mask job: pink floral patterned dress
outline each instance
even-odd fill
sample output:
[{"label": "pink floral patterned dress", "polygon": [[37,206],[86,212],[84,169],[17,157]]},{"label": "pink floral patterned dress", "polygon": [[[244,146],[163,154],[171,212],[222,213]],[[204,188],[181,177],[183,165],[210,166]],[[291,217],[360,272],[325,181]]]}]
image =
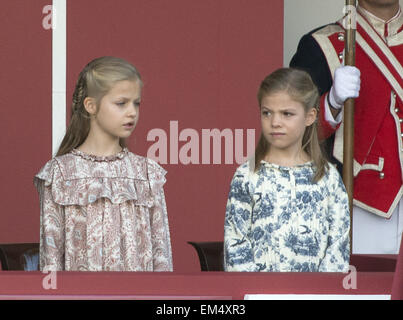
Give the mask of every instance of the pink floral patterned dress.
[{"label": "pink floral patterned dress", "polygon": [[34,178],[34,183],[39,193],[40,199],[41,226],[40,235],[40,270],[57,271],[61,270],[82,271],[173,271],[169,226],[163,188],[166,171],[153,160],[133,154],[126,149],[117,154],[107,157],[99,157],[87,154],[75,149],[64,155],[56,157],[49,161]]}]

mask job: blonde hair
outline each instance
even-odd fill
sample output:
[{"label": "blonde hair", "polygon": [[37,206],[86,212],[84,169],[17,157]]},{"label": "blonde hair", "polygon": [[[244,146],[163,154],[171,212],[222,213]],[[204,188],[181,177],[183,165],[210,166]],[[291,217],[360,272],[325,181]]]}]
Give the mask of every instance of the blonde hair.
[{"label": "blonde hair", "polygon": [[[141,75],[133,65],[123,59],[115,57],[106,56],[95,59],[88,63],[80,73],[77,81],[72,100],[71,117],[66,133],[57,152],[56,156],[60,156],[69,152],[83,143],[87,137],[90,130],[90,116],[84,106],[84,100],[87,96],[95,98],[97,106],[97,113],[99,110],[99,105],[101,100],[113,86],[116,82],[126,80],[135,81],[139,81],[142,87]],[[118,141],[122,147],[126,147],[126,142],[123,138]]]},{"label": "blonde hair", "polygon": [[[290,98],[302,104],[306,114],[310,109],[314,108],[318,111],[320,98],[318,90],[308,73],[302,70],[291,68],[280,68],[272,73],[263,80],[258,91],[257,97],[259,104],[259,108],[261,108],[261,103],[264,97],[275,93],[284,92],[288,94]],[[316,168],[315,174],[312,180],[316,183],[322,178],[329,167],[328,163],[320,146],[318,136],[317,122],[316,119],[314,123],[306,128],[302,140],[302,148],[310,157]],[[255,150],[255,173],[260,167],[260,163],[264,158],[269,150],[270,145],[262,133]]]}]

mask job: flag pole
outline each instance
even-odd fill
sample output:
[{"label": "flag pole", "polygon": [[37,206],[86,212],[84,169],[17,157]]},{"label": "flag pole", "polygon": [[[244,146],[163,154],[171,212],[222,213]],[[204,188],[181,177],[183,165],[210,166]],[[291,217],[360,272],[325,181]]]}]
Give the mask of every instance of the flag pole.
[{"label": "flag pole", "polygon": [[[354,98],[349,98],[344,102],[343,129],[343,172],[342,170],[343,181],[345,185],[349,200],[350,218],[350,253],[352,253],[352,227],[353,205],[353,192],[354,186],[353,181],[354,177],[353,170],[354,148]],[[346,32],[345,41],[345,50],[344,55],[345,61],[345,65],[354,66],[355,64],[355,42],[356,20],[356,0],[346,0],[345,15],[344,19]]]}]

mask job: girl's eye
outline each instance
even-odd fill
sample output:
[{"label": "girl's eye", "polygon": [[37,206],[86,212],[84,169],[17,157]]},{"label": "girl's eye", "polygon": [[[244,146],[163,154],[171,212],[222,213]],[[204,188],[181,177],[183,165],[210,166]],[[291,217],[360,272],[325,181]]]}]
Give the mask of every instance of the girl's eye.
[{"label": "girl's eye", "polygon": [[119,106],[124,106],[125,104],[125,102],[117,102],[116,104]]},{"label": "girl's eye", "polygon": [[284,112],[284,114],[286,117],[290,117],[294,114],[289,112],[288,112]]},{"label": "girl's eye", "polygon": [[270,112],[268,111],[262,111],[262,115],[265,116],[269,116],[270,114]]},{"label": "girl's eye", "polygon": [[140,102],[136,102],[133,104],[137,107],[140,107]]}]

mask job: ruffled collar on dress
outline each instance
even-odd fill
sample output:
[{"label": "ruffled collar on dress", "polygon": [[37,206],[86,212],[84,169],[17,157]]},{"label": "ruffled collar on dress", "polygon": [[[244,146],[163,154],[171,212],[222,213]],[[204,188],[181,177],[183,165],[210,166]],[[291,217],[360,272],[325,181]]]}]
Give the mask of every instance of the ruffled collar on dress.
[{"label": "ruffled collar on dress", "polygon": [[107,156],[98,156],[86,153],[82,151],[75,149],[74,149],[70,152],[75,155],[79,156],[84,159],[94,161],[113,161],[124,158],[128,153],[128,149],[123,147],[122,151],[119,152],[113,155]]},{"label": "ruffled collar on dress", "polygon": [[267,166],[267,167],[271,167],[279,170],[283,170],[287,171],[292,170],[298,170],[302,168],[306,168],[313,167],[313,163],[312,161],[304,162],[306,163],[296,165],[291,167],[289,166],[284,166],[269,162],[265,161],[266,160],[261,160],[261,163]]}]

